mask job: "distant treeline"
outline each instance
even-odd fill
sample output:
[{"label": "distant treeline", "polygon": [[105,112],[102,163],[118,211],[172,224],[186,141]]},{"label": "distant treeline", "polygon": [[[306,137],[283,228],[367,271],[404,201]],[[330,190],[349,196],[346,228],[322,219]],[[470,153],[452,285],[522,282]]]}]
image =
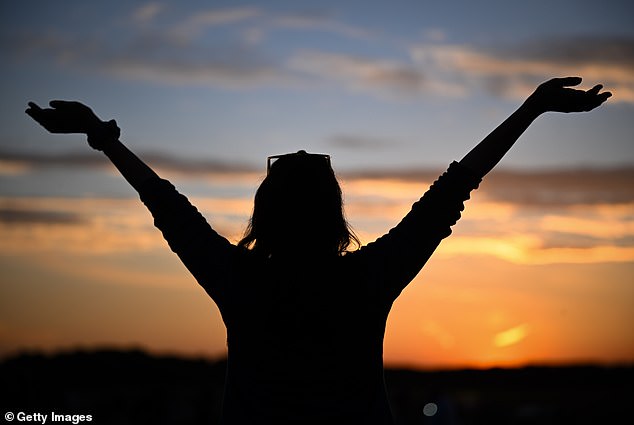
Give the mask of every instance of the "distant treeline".
[{"label": "distant treeline", "polygon": [[[192,359],[166,356],[154,356],[141,351],[100,350],[96,351],[79,351],[49,355],[29,353],[7,358],[0,365],[0,405],[3,415],[7,412],[55,413],[65,415],[90,415],[93,424],[207,424],[217,424],[220,413],[226,364],[225,360]],[[566,424],[601,424],[620,423],[621,418],[632,417],[631,408],[634,404],[633,366],[615,367],[587,366],[553,367],[529,367],[514,369],[423,371],[386,369],[386,384],[397,425],[422,424],[479,425]]]}]

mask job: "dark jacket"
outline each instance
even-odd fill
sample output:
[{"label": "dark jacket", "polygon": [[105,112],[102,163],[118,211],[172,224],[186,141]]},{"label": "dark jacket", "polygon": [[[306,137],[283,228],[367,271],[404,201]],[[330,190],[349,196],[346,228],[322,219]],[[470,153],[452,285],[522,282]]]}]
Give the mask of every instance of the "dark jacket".
[{"label": "dark jacket", "polygon": [[452,225],[456,223],[470,193],[480,182],[455,161],[414,206],[397,226],[374,242],[343,256],[301,256],[301,246],[285,258],[262,258],[251,251],[235,246],[214,231],[199,212],[166,180],[149,181],[141,191],[141,197],[170,246],[218,306],[227,329],[228,363],[222,424],[392,424],[383,378],[383,339],[388,314],[395,299],[422,268],[442,239],[450,235]]}]

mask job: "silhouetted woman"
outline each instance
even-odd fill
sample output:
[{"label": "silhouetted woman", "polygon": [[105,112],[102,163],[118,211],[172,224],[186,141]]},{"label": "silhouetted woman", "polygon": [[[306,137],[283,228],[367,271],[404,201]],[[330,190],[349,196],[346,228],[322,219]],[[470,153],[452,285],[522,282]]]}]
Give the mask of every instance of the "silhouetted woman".
[{"label": "silhouetted woman", "polygon": [[52,101],[46,110],[30,102],[27,114],[52,133],[87,133],[90,146],[104,153],[138,192],[171,247],[218,306],[227,329],[228,364],[222,422],[226,424],[391,424],[392,420],[384,386],[382,350],[385,327],[390,307],[406,285],[414,278],[459,218],[470,193],[538,116],[547,111],[570,112],[591,111],[611,96],[598,85],[587,91],[568,88],[582,82],[578,77],[553,79],[539,86],[522,106],[458,162],[453,162],[397,226],[374,242],[348,253],[348,247],[357,243],[344,218],[341,190],[327,156],[301,152],[269,158],[268,173],[256,193],[253,214],[246,233],[237,247],[215,232],[201,215],[168,181],[163,180],[119,141],[119,129],[114,121],[102,122],[89,108],[77,102]]}]

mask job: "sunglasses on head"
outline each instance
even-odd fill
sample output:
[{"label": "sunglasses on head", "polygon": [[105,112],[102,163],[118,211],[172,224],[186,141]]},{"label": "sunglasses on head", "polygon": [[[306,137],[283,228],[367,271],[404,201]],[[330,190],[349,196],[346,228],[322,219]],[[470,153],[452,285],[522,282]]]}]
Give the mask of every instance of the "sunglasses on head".
[{"label": "sunglasses on head", "polygon": [[330,167],[330,155],[327,154],[309,153],[303,150],[297,151],[299,152],[279,155],[275,155],[267,157],[267,174],[268,174],[272,165],[279,159],[284,157],[297,156],[303,156],[319,158],[323,158]]}]

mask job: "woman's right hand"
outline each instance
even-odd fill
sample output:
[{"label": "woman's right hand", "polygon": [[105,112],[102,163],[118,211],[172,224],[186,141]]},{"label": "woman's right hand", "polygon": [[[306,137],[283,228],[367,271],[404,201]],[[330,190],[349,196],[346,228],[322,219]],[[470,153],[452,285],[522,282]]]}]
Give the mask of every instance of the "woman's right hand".
[{"label": "woman's right hand", "polygon": [[102,122],[89,107],[79,102],[73,101],[52,100],[49,104],[51,108],[47,108],[43,109],[33,102],[29,102],[29,107],[25,112],[43,127],[51,133],[62,133],[66,134],[73,133],[80,133],[87,134],[100,126]]},{"label": "woman's right hand", "polygon": [[89,107],[77,101],[70,101],[54,100],[49,102],[50,108],[42,108],[33,102],[28,103],[29,107],[25,112],[43,127],[51,133],[71,134],[74,133],[88,135],[88,142],[93,149],[102,150],[106,143],[118,139],[120,131],[114,119],[107,122],[102,122]]}]

